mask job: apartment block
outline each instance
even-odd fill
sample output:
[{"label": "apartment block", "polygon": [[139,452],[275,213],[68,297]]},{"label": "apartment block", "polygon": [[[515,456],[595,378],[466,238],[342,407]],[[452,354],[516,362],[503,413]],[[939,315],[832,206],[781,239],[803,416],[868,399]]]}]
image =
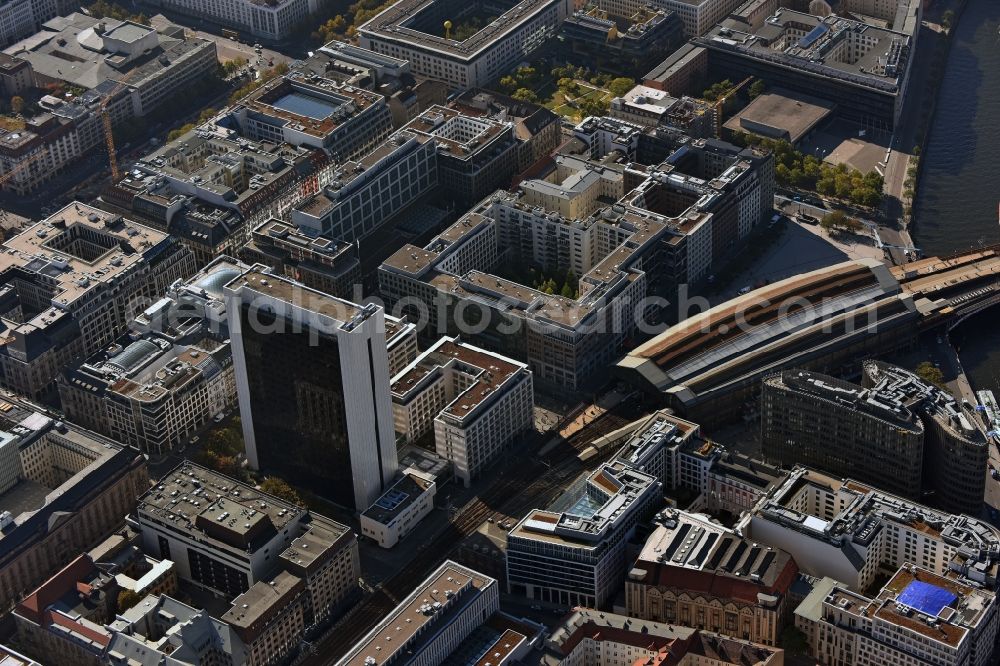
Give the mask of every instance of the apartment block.
[{"label": "apartment block", "polygon": [[432,431],[436,453],[453,464],[455,475],[467,486],[501,456],[520,434],[533,427],[534,409],[532,374],[525,364],[444,336],[391,381],[395,430],[408,442],[414,442]]},{"label": "apartment block", "polygon": [[207,20],[229,28],[247,36],[272,41],[280,41],[291,37],[298,28],[323,7],[322,0],[276,0],[272,2],[258,2],[254,0],[155,0],[154,4],[167,10]]},{"label": "apartment block", "polygon": [[242,273],[247,267],[226,257],[220,257],[190,279],[174,283],[163,297],[136,317],[130,324],[130,330],[103,350],[64,369],[57,381],[61,405],[68,418],[153,455],[162,455],[181,445],[214,417],[233,408],[237,400],[236,386],[222,286]]},{"label": "apartment block", "polygon": [[997,602],[994,593],[911,564],[901,566],[873,598],[857,593],[829,578],[821,580],[795,610],[795,624],[807,637],[810,654],[819,661],[833,666],[920,663],[978,666],[993,663],[998,624]]},{"label": "apartment block", "polygon": [[4,342],[0,349],[1,383],[18,393],[38,399],[54,396],[58,372],[74,358],[89,355],[118,337],[140,306],[163,294],[171,283],[194,273],[194,258],[175,238],[84,204],[72,203],[4,243],[0,268],[0,305]]},{"label": "apartment block", "polygon": [[[260,584],[268,585],[281,572],[291,587],[304,589],[303,617],[325,617],[355,593],[359,572],[357,540],[347,527],[190,462],[185,461],[140,497],[135,513],[129,520],[140,534],[144,552],[158,558],[173,561],[180,579],[231,600]],[[240,604],[232,612],[240,615]]]},{"label": "apartment block", "polygon": [[779,666],[784,663],[784,650],[702,630],[669,623],[654,622],[588,608],[575,608],[558,624],[547,639],[541,662],[545,666],[664,666],[668,664],[680,666],[719,666],[730,665]]},{"label": "apartment block", "polygon": [[388,664],[403,660],[407,663],[433,665],[441,664],[471,633],[484,624],[487,619],[499,610],[499,587],[496,580],[447,559],[377,624],[337,662],[336,666],[370,666],[372,661]]},{"label": "apartment block", "polygon": [[230,627],[242,644],[245,655],[245,663],[249,666],[263,666],[277,662],[292,652],[301,643],[306,625],[306,594],[303,580],[285,571],[281,571],[269,581],[259,581],[234,599],[231,608],[219,618]]},{"label": "apartment block", "polygon": [[360,514],[361,535],[370,538],[384,548],[392,548],[415,529],[422,519],[432,511],[437,490],[436,480],[434,476],[409,467],[401,473],[399,479],[370,507]]},{"label": "apartment block", "polygon": [[9,176],[2,187],[23,196],[35,190],[58,173],[67,165],[82,155],[84,148],[73,121],[46,112],[27,120],[23,129],[16,131],[0,129],[0,173]]},{"label": "apartment block", "polygon": [[646,541],[625,582],[625,602],[627,614],[640,619],[699,628],[770,646],[777,645],[791,611],[789,593],[798,573],[796,563],[787,552],[752,542],[702,515],[669,509],[658,516],[652,533]]},{"label": "apartment block", "polygon": [[295,70],[288,74],[274,79],[238,102],[228,113],[238,123],[241,135],[259,141],[287,144],[322,150],[337,162],[357,158],[371,150],[388,135],[391,129],[391,115],[383,97],[376,93],[303,71]]},{"label": "apartment block", "polygon": [[254,469],[268,469],[313,486],[344,505],[364,510],[382,495],[398,471],[389,386],[390,347],[406,343],[407,330],[393,321],[388,326],[383,309],[375,304],[359,305],[309,288],[257,265],[225,286],[228,311],[234,314],[230,324],[240,409],[248,462]]},{"label": "apartment block", "polygon": [[[483,2],[463,3],[454,0],[408,0],[396,4],[377,15],[359,28],[359,42],[361,47],[383,54],[410,61],[412,74],[440,81],[455,89],[481,87],[497,79],[514,65],[525,59],[536,49],[557,33],[562,22],[572,11],[570,0],[523,0],[518,3],[506,1],[493,6]],[[478,18],[486,26],[462,41],[451,39],[443,26],[445,20],[464,16]],[[491,21],[487,17],[496,16],[498,10],[502,13]]]},{"label": "apartment block", "polygon": [[916,565],[942,576],[991,589],[996,586],[997,563],[1000,556],[1000,532],[990,524],[969,516],[945,513],[849,479],[844,480],[800,467],[738,522],[736,529],[755,542],[788,551],[802,571],[811,576],[832,578],[855,592],[864,592],[883,570],[893,571],[906,564]]},{"label": "apartment block", "polygon": [[0,404],[0,429],[16,438],[20,470],[16,484],[0,495],[0,503],[5,509],[0,516],[0,607],[8,611],[21,597],[74,558],[111,534],[134,505],[135,499],[149,486],[145,458],[136,451],[71,424],[56,422],[27,405],[8,398]]},{"label": "apartment block", "polygon": [[564,606],[604,607],[616,593],[627,571],[625,546],[638,524],[647,518],[662,505],[661,485],[654,477],[619,463],[603,465],[561,496],[555,505],[545,510],[533,510],[509,532],[506,557],[508,589],[511,593]]}]

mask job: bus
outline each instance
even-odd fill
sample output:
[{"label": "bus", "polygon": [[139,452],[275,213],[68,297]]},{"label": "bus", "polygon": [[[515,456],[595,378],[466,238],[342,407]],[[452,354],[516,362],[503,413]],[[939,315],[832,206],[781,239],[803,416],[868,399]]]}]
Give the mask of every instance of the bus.
[{"label": "bus", "polygon": [[226,28],[223,28],[221,31],[222,36],[230,39],[234,41],[239,41],[239,33],[238,31]]}]

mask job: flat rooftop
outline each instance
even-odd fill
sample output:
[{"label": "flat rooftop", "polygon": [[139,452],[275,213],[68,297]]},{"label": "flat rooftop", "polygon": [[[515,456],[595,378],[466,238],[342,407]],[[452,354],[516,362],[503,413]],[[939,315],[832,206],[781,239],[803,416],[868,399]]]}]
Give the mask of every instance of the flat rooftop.
[{"label": "flat rooftop", "polygon": [[[530,22],[542,11],[559,4],[560,0],[523,0],[510,7],[496,19],[463,41],[447,39],[442,35],[431,34],[411,27],[418,16],[435,4],[446,4],[446,0],[400,0],[358,28],[362,36],[405,44],[462,60],[471,61],[490,48],[510,32]],[[466,6],[452,0],[448,5],[458,12]]]},{"label": "flat rooftop", "polygon": [[727,120],[724,125],[727,129],[753,133],[772,138],[784,138],[794,145],[814,129],[836,109],[835,104],[820,99],[783,90],[772,90],[759,96],[735,115]]},{"label": "flat rooftop", "polygon": [[[389,663],[405,652],[413,651],[417,644],[419,633],[424,635],[423,640],[429,640],[434,635],[424,630],[436,626],[444,626],[454,620],[455,616],[475,597],[484,593],[486,589],[497,585],[496,580],[448,560],[425,580],[341,659],[337,662],[337,666],[370,666],[370,660],[377,664]],[[482,618],[474,618],[475,623],[481,622]]]},{"label": "flat rooftop", "polygon": [[257,490],[252,487],[186,460],[162,479],[137,500],[137,510],[140,520],[150,520],[163,526],[213,544],[220,549],[239,552],[243,556],[254,551],[304,515],[304,509]]},{"label": "flat rooftop", "polygon": [[419,475],[404,471],[401,478],[392,485],[374,504],[364,511],[362,515],[380,524],[387,525],[421,497],[431,486],[433,482]]}]

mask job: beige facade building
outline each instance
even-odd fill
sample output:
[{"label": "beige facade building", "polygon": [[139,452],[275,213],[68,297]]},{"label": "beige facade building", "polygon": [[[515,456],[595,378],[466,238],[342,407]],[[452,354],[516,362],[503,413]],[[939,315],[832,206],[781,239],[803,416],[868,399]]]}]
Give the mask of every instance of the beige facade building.
[{"label": "beige facade building", "polygon": [[908,563],[899,569],[873,598],[857,593],[829,578],[820,579],[795,611],[795,625],[806,635],[810,655],[825,666],[902,666],[908,664],[937,664],[949,666],[983,666],[994,663],[995,645],[1000,618],[994,593]]},{"label": "beige facade building", "polygon": [[0,323],[4,335],[0,351],[0,383],[17,392],[36,399],[54,396],[57,375],[72,359],[87,356],[118,337],[134,315],[165,292],[170,284],[195,272],[192,254],[171,236],[84,204],[72,203],[4,243],[0,265]]},{"label": "beige facade building", "polygon": [[135,449],[127,448],[70,424],[60,424],[11,398],[0,402],[0,430],[11,431],[18,428],[17,443],[21,469],[17,484],[0,496],[0,505],[6,509],[0,516],[0,608],[8,609],[26,593],[76,556],[111,534],[134,505],[135,499],[149,486],[145,460]]},{"label": "beige facade building", "polygon": [[467,486],[498,458],[525,430],[533,427],[534,409],[532,374],[525,364],[462,342],[455,338],[441,339],[392,379],[393,414],[396,431],[407,443],[415,441],[432,431],[437,454],[453,463],[455,475]]},{"label": "beige facade building", "polygon": [[789,591],[798,573],[798,568],[788,553],[754,543],[698,514],[672,510],[663,513],[628,575],[625,585],[626,613],[644,620],[695,627],[775,647],[790,614]]}]

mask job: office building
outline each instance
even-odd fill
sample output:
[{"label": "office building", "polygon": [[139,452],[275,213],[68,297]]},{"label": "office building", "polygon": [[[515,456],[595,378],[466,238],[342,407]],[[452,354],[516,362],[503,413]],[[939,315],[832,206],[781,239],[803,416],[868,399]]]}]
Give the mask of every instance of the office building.
[{"label": "office building", "polygon": [[23,93],[34,87],[34,73],[30,63],[23,59],[0,52],[0,93],[9,98]]},{"label": "office building", "polygon": [[336,666],[370,666],[373,662],[377,664],[409,663],[435,665],[440,664],[492,615],[499,610],[499,586],[496,580],[451,561],[447,560],[422,582],[364,637],[336,662]]},{"label": "office building", "polygon": [[[132,211],[165,229],[174,230],[180,221],[178,216],[201,205],[231,211],[244,219],[267,218],[274,214],[281,201],[291,195],[301,198],[301,181],[316,171],[316,151],[287,144],[253,140],[241,136],[221,119],[207,122],[144,156],[103,198],[127,211]],[[249,238],[252,225],[237,229],[234,252]]]},{"label": "office building", "polygon": [[27,657],[3,645],[0,645],[0,662],[8,666],[43,666],[41,663]]},{"label": "office building", "polygon": [[975,666],[993,663],[998,624],[997,601],[994,593],[910,563],[900,567],[875,596],[871,597],[853,591],[829,578],[821,580],[795,610],[795,625],[806,636],[810,655],[824,663],[866,666],[886,664],[926,663]]},{"label": "office building", "polygon": [[188,280],[174,282],[164,297],[138,315],[130,324],[130,330],[103,350],[64,369],[58,379],[59,396],[64,413],[72,420],[153,455],[162,455],[181,445],[214,417],[233,408],[237,402],[236,387],[222,286],[245,270],[245,266],[227,257],[220,257]]},{"label": "office building", "polygon": [[734,452],[726,452],[713,463],[708,473],[708,486],[706,492],[706,509],[713,514],[725,512],[733,516],[739,516],[748,511],[766,494],[784,480],[786,473],[779,468],[764,461]]},{"label": "office building", "polygon": [[143,117],[172,100],[186,88],[215,72],[218,65],[215,41],[185,35],[183,31],[171,25],[161,33],[150,27],[138,23],[107,18],[99,19],[76,11],[66,16],[59,16],[45,23],[41,31],[6,51],[25,60],[33,67],[36,85],[43,86],[47,83],[63,83],[83,89],[109,93],[121,83],[124,87],[129,103],[128,116]]},{"label": "office building", "polygon": [[797,93],[818,96],[836,105],[839,116],[873,130],[891,131],[900,117],[908,83],[913,47],[912,34],[832,14],[824,17],[782,8],[764,21],[760,27],[754,27],[736,19],[724,21],[692,42],[708,51],[708,70],[711,77],[718,73],[736,80],[753,77]]},{"label": "office building", "polygon": [[640,619],[700,628],[770,646],[777,645],[791,611],[789,593],[799,570],[788,553],[746,539],[703,515],[669,509],[661,514],[625,581],[625,604],[627,614]]},{"label": "office building", "polygon": [[511,593],[564,606],[604,607],[618,590],[627,570],[625,546],[637,526],[662,505],[661,485],[654,477],[619,463],[603,465],[564,493],[555,505],[546,510],[533,510],[509,532],[506,556],[508,589]]},{"label": "office building", "polygon": [[259,581],[234,599],[231,608],[219,618],[229,626],[242,645],[245,654],[246,664],[272,664],[286,658],[302,641],[307,620],[307,597],[303,580],[287,571],[281,571],[269,581]]},{"label": "office building", "polygon": [[87,664],[99,665],[111,635],[103,626],[113,621],[118,610],[118,599],[121,589],[115,578],[102,571],[88,555],[78,555],[73,561],[21,600],[14,610],[13,617],[19,643],[25,651],[52,666],[75,666]]},{"label": "office building", "polygon": [[978,516],[982,508],[986,479],[982,472],[989,459],[989,441],[979,414],[965,401],[960,403],[953,395],[923,380],[908,370],[878,361],[868,360],[862,364],[863,385],[873,392],[891,396],[897,401],[906,403],[917,412],[924,427],[924,458],[923,477],[925,487],[934,493],[933,503],[947,511]]},{"label": "office building", "polygon": [[685,37],[690,39],[704,34],[742,4],[744,0],[654,0],[653,5],[657,7],[676,13],[683,25]]},{"label": "office building", "polygon": [[[360,46],[373,51],[409,61],[413,74],[441,81],[455,89],[481,87],[497,79],[514,65],[526,59],[533,51],[558,32],[561,23],[571,12],[570,0],[523,0],[517,4],[509,1],[496,5],[460,3],[455,0],[405,0],[381,12],[358,29]],[[451,38],[451,33],[445,34],[444,21],[451,19],[457,29],[465,21],[474,26],[477,20],[484,27],[461,41]],[[503,11],[498,17],[490,12]]]},{"label": "office building", "polygon": [[239,125],[241,135],[257,141],[287,144],[322,150],[337,162],[359,157],[372,149],[388,135],[391,129],[391,115],[383,97],[376,93],[320,76],[294,70],[267,83],[234,105],[228,112]]},{"label": "office building", "polygon": [[54,397],[58,373],[73,359],[93,353],[119,336],[141,303],[161,296],[170,284],[195,272],[193,256],[173,237],[81,203],[72,203],[4,243],[0,268],[3,340],[0,350],[1,383],[20,394],[39,399]]},{"label": "office building", "polygon": [[69,120],[46,112],[26,120],[23,128],[16,131],[5,129],[0,130],[0,173],[9,176],[2,187],[20,195],[24,195],[35,190],[57,174],[67,165],[82,155],[84,149],[74,123]]},{"label": "office building", "polygon": [[833,578],[854,592],[864,592],[885,569],[893,571],[906,564],[912,564],[942,576],[991,589],[995,588],[998,559],[1000,555],[1000,532],[990,524],[972,517],[942,512],[884,492],[850,479],[844,480],[800,467],[794,470],[777,488],[740,519],[736,529],[756,543],[787,551],[803,572],[811,576]]},{"label": "office building", "polygon": [[45,22],[55,17],[67,14],[79,8],[80,4],[69,0],[11,0],[0,5],[0,47],[5,47],[14,42],[39,30]]},{"label": "office building", "polygon": [[532,373],[524,364],[445,336],[392,379],[391,387],[395,430],[407,442],[414,442],[432,431],[436,453],[453,464],[455,474],[467,487],[493,463],[534,423],[534,407]]},{"label": "office building", "polygon": [[108,666],[152,666],[163,664],[182,666],[194,666],[202,664],[262,664],[267,662],[251,660],[234,629],[225,623],[210,616],[206,610],[194,608],[166,595],[148,595],[133,607],[121,612],[105,628],[107,638],[101,664]]},{"label": "office building", "polygon": [[258,264],[226,286],[227,310],[234,315],[230,322],[240,408],[248,462],[255,469],[273,470],[308,486],[323,488],[324,495],[363,511],[383,494],[398,470],[392,419],[388,348],[393,334],[406,335],[387,326],[383,309],[373,304],[363,306],[325,294],[279,275],[274,275]]},{"label": "office building", "polygon": [[[674,299],[679,285],[707,278],[712,266],[725,260],[770,209],[773,186],[773,159],[720,142],[693,140],[676,133],[645,132],[619,120],[590,118],[576,127],[570,149],[556,156],[542,177],[521,181],[515,192],[497,191],[422,248],[408,244],[384,261],[379,270],[379,287],[384,300],[425,323],[426,334],[460,334],[459,318],[478,331],[469,341],[527,363],[537,379],[577,389],[595,372],[606,367],[638,326],[640,301],[649,294]],[[578,276],[573,296],[549,294],[521,283],[523,276],[504,266],[539,268],[544,273]],[[651,169],[625,161],[638,158],[660,166]]]},{"label": "office building", "polygon": [[307,286],[339,298],[360,300],[361,272],[357,245],[346,241],[304,234],[293,225],[276,218],[271,218],[252,231],[251,240],[239,250],[239,257],[249,265],[257,263],[266,265],[276,274],[281,274],[296,280]]},{"label": "office building", "polygon": [[661,60],[663,54],[671,52],[682,43],[683,25],[677,13],[658,8],[652,3],[625,14],[619,14],[603,8],[608,4],[603,2],[595,6],[576,11],[565,19],[559,35],[571,53],[572,62],[585,62],[593,71],[607,72],[631,78],[644,73]]},{"label": "office building", "polygon": [[800,464],[837,475],[854,478],[897,495],[916,499],[921,496],[924,440],[924,428],[910,402],[889,391],[871,390],[822,374],[796,370],[789,370],[764,378],[761,399],[761,428],[762,456],[775,463],[789,465]]},{"label": "office building", "polygon": [[982,472],[988,457],[988,442],[976,413],[943,391],[903,369],[873,361],[863,363],[864,387],[816,373],[792,369],[764,379],[761,401],[761,436],[763,457],[778,463],[807,465],[836,475],[851,477],[897,495],[918,499],[925,492],[933,492],[932,503],[946,510],[978,515],[983,501],[985,476]]},{"label": "office building", "polygon": [[321,0],[276,0],[272,2],[258,2],[254,0],[156,0],[153,4],[168,10],[210,21],[235,31],[245,38],[257,38],[269,41],[280,41],[291,37],[298,28],[323,7]]},{"label": "office building", "polygon": [[699,629],[652,621],[637,620],[632,617],[585,608],[575,608],[567,615],[547,638],[541,662],[544,666],[571,664],[575,666],[721,666],[731,665],[778,666],[784,663],[784,650],[778,649]]},{"label": "office building", "polygon": [[[285,574],[289,587],[304,588],[304,614],[308,617],[325,617],[352,598],[357,589],[359,562],[357,541],[348,527],[255,489],[251,486],[185,461],[139,498],[135,514],[129,519],[140,534],[144,552],[160,559],[174,561],[178,578],[231,600],[260,584],[268,585],[280,573]],[[238,614],[242,604],[236,604],[234,612]]]},{"label": "office building", "polygon": [[7,398],[0,405],[0,429],[16,438],[21,470],[16,484],[0,496],[0,505],[5,509],[0,516],[0,607],[7,611],[25,594],[75,557],[111,534],[134,505],[135,499],[149,486],[145,458],[136,451],[70,424],[53,421],[30,406]]},{"label": "office building", "polygon": [[514,136],[512,124],[485,117],[471,117],[449,108],[434,106],[397,131],[386,141],[356,162],[350,161],[338,166],[331,182],[318,193],[299,202],[291,209],[291,221],[306,233],[352,242],[368,236],[433,188],[442,187],[452,199],[470,203],[507,184],[517,170],[520,147]]},{"label": "office building", "polygon": [[396,482],[371,506],[360,514],[361,535],[370,538],[384,548],[391,548],[413,531],[422,519],[432,511],[437,488],[435,477],[412,468],[402,471]]}]

